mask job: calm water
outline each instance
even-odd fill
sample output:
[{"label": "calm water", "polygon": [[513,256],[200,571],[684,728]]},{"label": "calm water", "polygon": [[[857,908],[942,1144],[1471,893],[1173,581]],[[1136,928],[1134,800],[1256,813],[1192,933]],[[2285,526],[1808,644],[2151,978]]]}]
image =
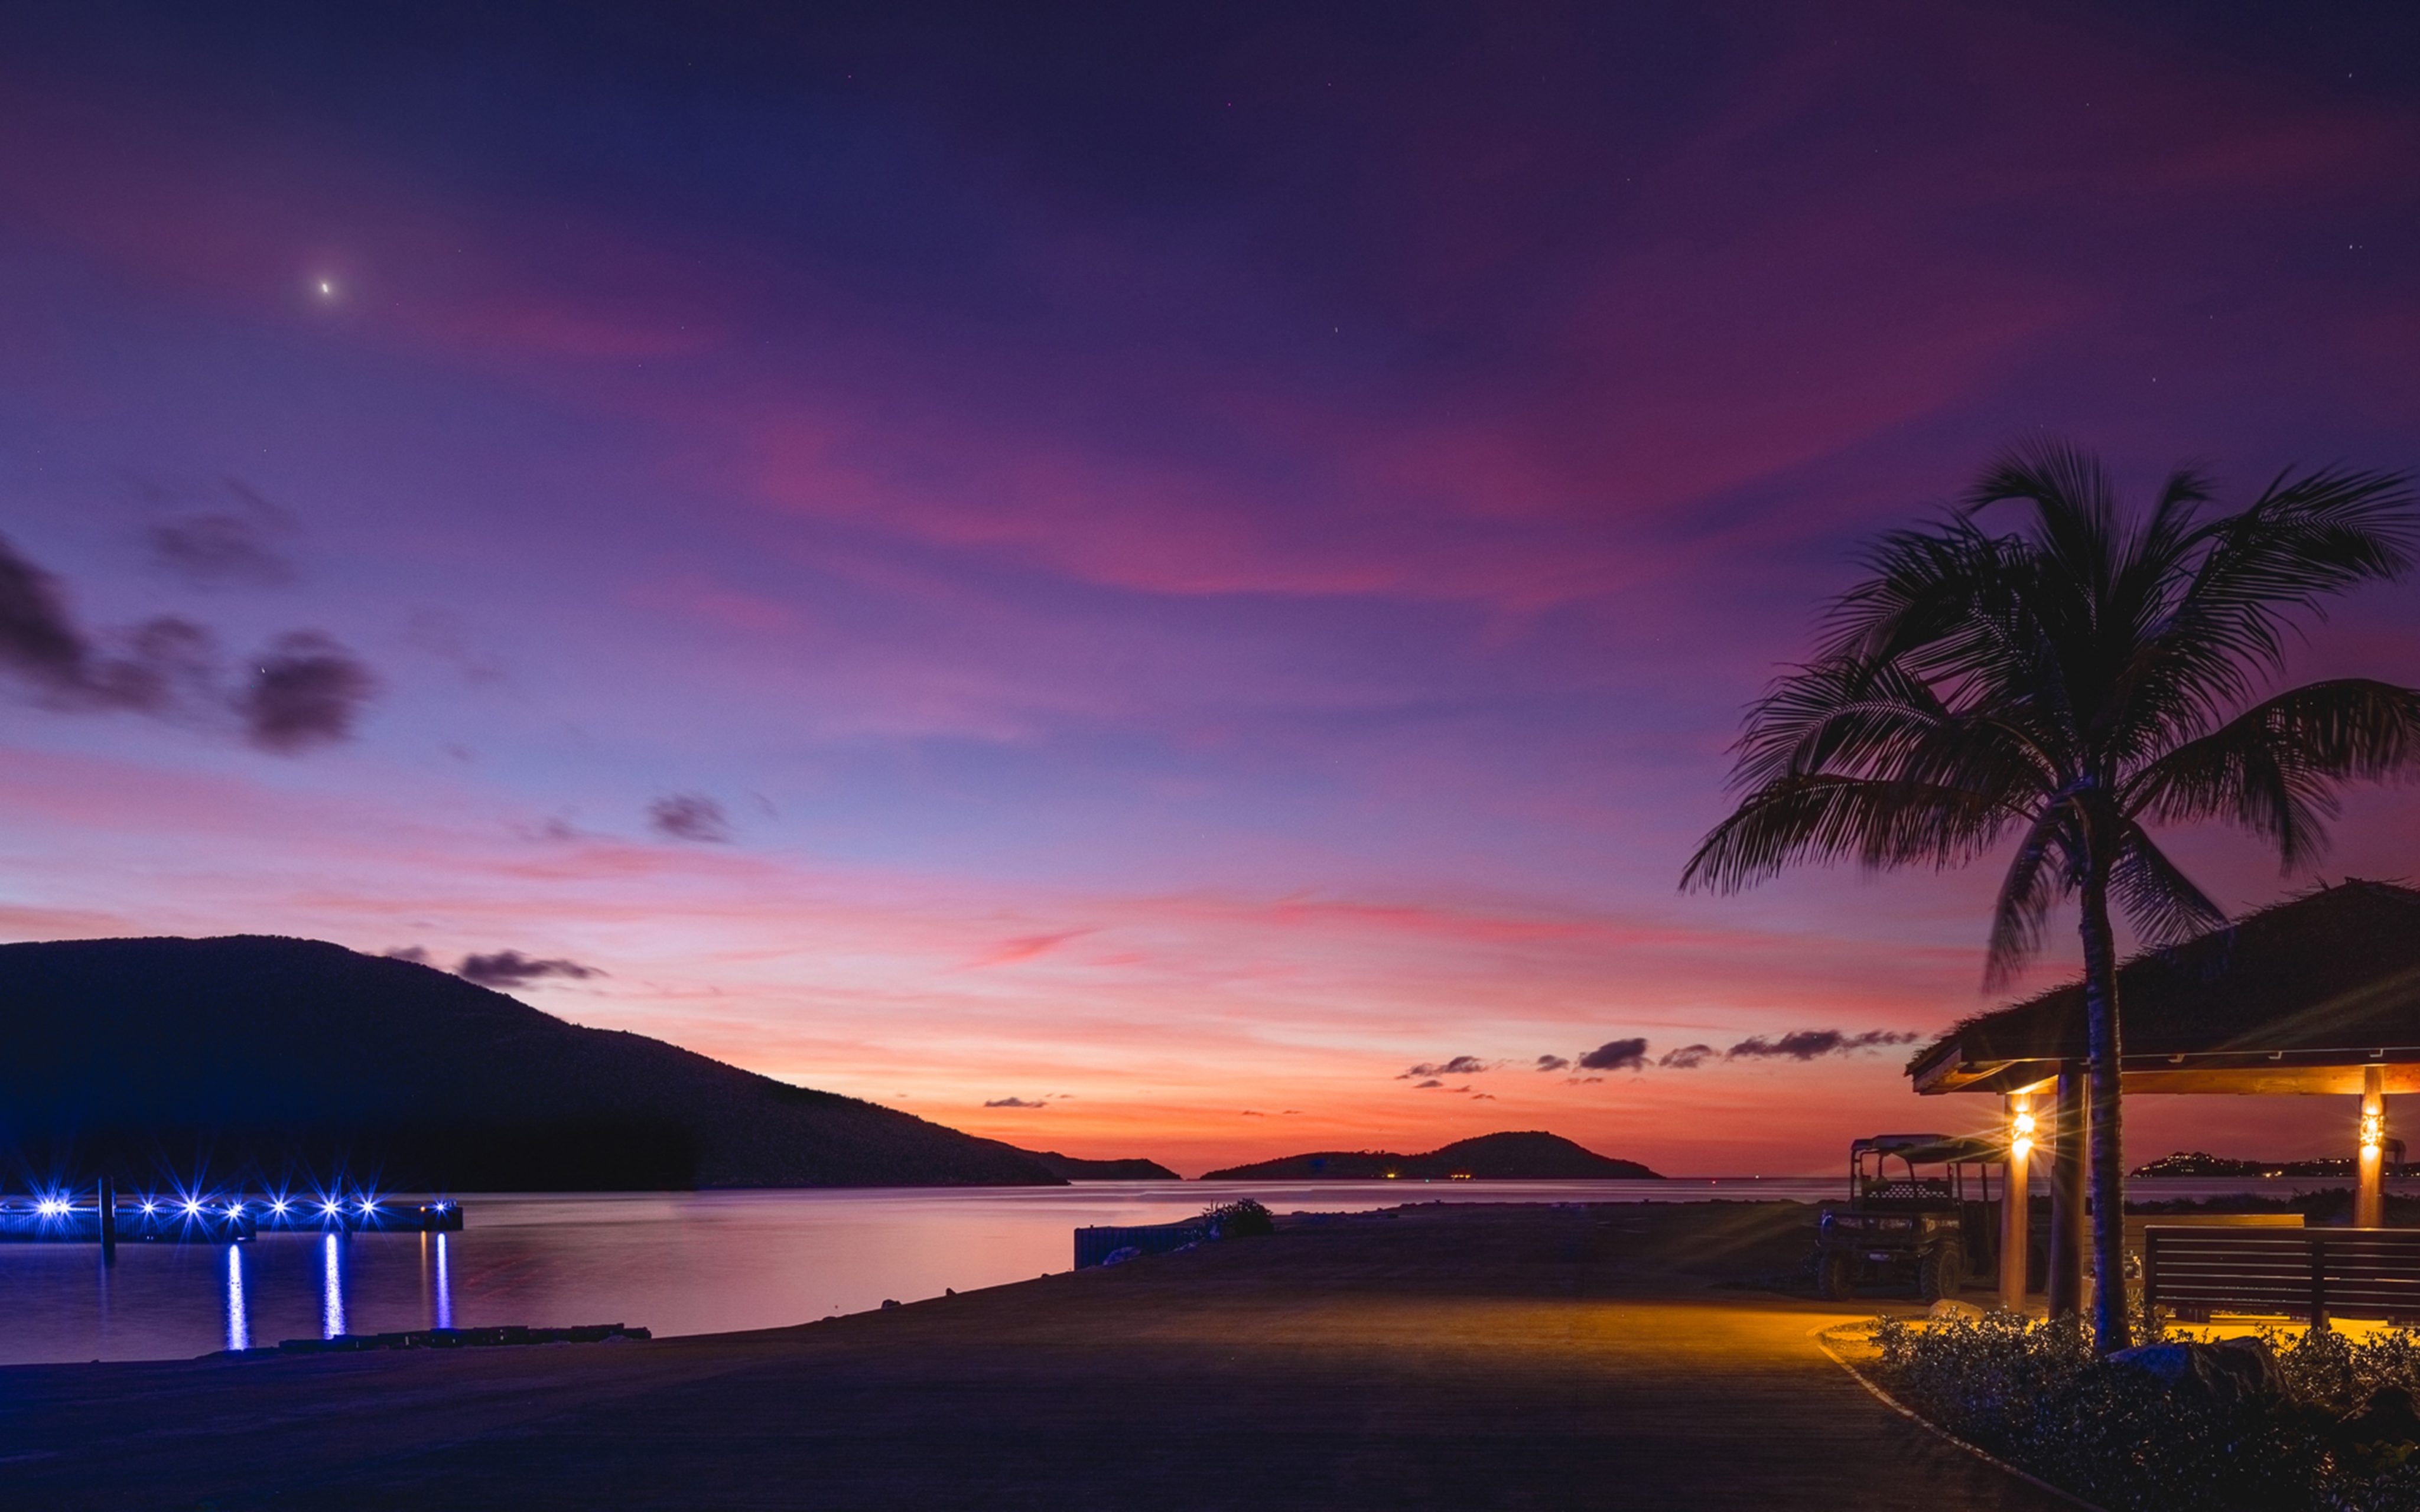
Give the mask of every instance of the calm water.
[{"label": "calm water", "polygon": [[[284,1339],[451,1325],[629,1323],[669,1335],[770,1327],[1022,1279],[1069,1268],[1075,1227],[1157,1222],[1194,1215],[1208,1204],[1250,1194],[1278,1211],[1356,1211],[1416,1202],[1700,1200],[1713,1197],[1824,1199],[1839,1195],[1837,1180],[1652,1181],[1218,1183],[1106,1182],[1062,1188],[828,1190],[687,1194],[493,1196],[466,1197],[466,1230],[449,1235],[271,1233],[242,1246],[123,1244],[110,1268],[91,1244],[0,1243],[0,1296],[9,1326],[0,1336],[0,1364],[188,1357],[236,1345],[272,1345]],[[2160,1195],[2195,1196],[2254,1189],[2280,1196],[2327,1181],[2158,1182]]]}]

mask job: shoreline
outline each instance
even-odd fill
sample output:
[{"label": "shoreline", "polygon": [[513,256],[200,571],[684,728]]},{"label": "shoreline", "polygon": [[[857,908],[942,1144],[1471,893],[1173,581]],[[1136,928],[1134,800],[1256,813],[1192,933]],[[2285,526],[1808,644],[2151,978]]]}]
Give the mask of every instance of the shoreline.
[{"label": "shoreline", "polygon": [[0,1503],[64,1507],[316,1504],[484,1507],[1170,1506],[1173,1507],[1771,1506],[1859,1484],[1885,1446],[1901,1469],[1859,1504],[1935,1512],[2038,1506],[2028,1491],[1900,1422],[1842,1376],[1810,1341],[1809,1329],[1871,1313],[1753,1289],[1802,1254],[1813,1212],[1793,1204],[1422,1204],[1381,1213],[1287,1217],[1277,1234],[772,1330],[585,1346],[0,1368]]}]

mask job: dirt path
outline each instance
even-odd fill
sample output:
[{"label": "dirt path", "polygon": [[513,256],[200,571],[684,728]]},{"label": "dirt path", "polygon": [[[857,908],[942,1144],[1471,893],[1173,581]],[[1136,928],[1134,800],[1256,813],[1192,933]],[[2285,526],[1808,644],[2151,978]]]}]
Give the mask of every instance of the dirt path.
[{"label": "dirt path", "polygon": [[1449,1209],[1304,1227],[1277,1236],[785,1331],[628,1345],[0,1370],[0,1506],[464,1508],[2035,1508],[2055,1504],[1893,1415],[1847,1378],[1808,1335],[1851,1314],[1750,1291],[1708,1291],[1706,1274],[1764,1266],[1802,1242],[1792,1212],[1707,1209]]}]

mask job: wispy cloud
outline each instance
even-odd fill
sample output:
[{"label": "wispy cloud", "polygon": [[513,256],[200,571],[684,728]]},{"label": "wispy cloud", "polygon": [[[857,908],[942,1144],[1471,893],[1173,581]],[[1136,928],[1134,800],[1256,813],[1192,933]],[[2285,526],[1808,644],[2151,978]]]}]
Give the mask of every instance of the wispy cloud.
[{"label": "wispy cloud", "polygon": [[270,588],[286,586],[295,579],[298,570],[282,547],[298,532],[291,514],[237,478],[222,480],[225,501],[153,521],[145,535],[155,564],[190,583],[206,588]]},{"label": "wispy cloud", "polygon": [[1396,1080],[1408,1080],[1418,1078],[1475,1074],[1494,1069],[1495,1063],[1477,1057],[1463,1055],[1439,1063],[1419,1063],[1398,1074]]},{"label": "wispy cloud", "polygon": [[532,958],[510,949],[488,954],[467,954],[455,968],[456,974],[477,984],[500,988],[517,987],[551,978],[587,980],[603,974],[598,969],[564,958]]},{"label": "wispy cloud", "polygon": [[656,833],[672,839],[703,843],[727,843],[733,837],[727,813],[719,800],[693,792],[662,795],[648,806],[648,824]]},{"label": "wispy cloud", "polygon": [[1725,1058],[1767,1058],[1783,1057],[1805,1061],[1834,1055],[1849,1055],[1866,1049],[1912,1043],[1922,1037],[1913,1032],[1872,1030],[1852,1035],[1836,1029],[1790,1031],[1775,1039],[1758,1035],[1735,1043],[1725,1052]]}]

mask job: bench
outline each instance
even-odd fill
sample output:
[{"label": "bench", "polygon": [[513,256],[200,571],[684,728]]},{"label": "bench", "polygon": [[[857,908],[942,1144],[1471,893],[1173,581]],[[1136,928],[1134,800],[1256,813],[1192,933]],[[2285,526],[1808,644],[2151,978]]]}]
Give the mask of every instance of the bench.
[{"label": "bench", "polygon": [[2213,1312],[2283,1315],[2323,1328],[2333,1317],[2378,1319],[2396,1323],[2420,1322],[2420,1230],[2403,1229],[2165,1225],[2154,1222],[2143,1229],[2144,1293],[2147,1305],[2169,1307],[2181,1321],[2207,1321]]},{"label": "bench", "polygon": [[2124,1220],[2123,1250],[2139,1260],[2146,1255],[2145,1231],[2150,1227],[2180,1227],[2238,1228],[2253,1227],[2302,1229],[2306,1220],[2300,1212],[2263,1213],[2128,1214]]}]

